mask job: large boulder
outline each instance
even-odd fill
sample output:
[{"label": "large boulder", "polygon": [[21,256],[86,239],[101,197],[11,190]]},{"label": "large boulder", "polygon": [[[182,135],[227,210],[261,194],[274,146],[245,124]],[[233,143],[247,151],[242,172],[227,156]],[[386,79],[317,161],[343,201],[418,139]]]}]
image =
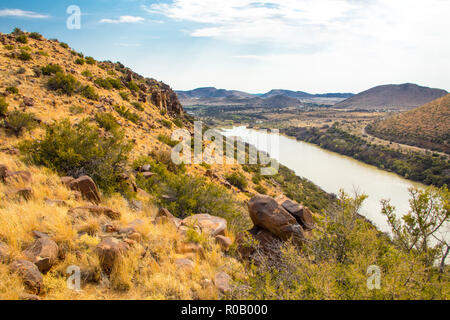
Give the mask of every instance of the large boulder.
[{"label": "large boulder", "polygon": [[89,201],[93,202],[97,204],[101,202],[101,198],[100,193],[95,183],[90,177],[86,176],[83,176],[70,182],[69,185],[70,189],[80,192],[83,198]]},{"label": "large boulder", "polygon": [[11,272],[16,273],[22,278],[22,280],[29,291],[36,294],[39,294],[43,287],[43,279],[42,275],[37,266],[33,263],[29,261],[25,260],[16,260],[11,264],[10,268]]},{"label": "large boulder", "polygon": [[276,200],[268,196],[254,196],[248,203],[248,207],[251,219],[255,225],[267,230],[276,236],[283,240],[288,240],[292,238],[295,242],[303,240],[305,237],[303,228],[299,225],[294,217],[280,205],[278,204]]},{"label": "large boulder", "polygon": [[129,248],[128,244],[118,239],[111,237],[109,237],[102,240],[97,246],[95,250],[99,258],[101,267],[105,273],[110,274],[112,271],[116,263],[122,259],[126,252]]},{"label": "large boulder", "polygon": [[196,214],[186,218],[182,221],[182,225],[190,227],[199,227],[201,231],[209,234],[213,237],[216,237],[218,235],[225,235],[227,227],[227,222],[225,219],[207,214]]},{"label": "large boulder", "polygon": [[312,216],[312,212],[308,208],[301,205],[291,200],[286,200],[280,205],[290,213],[305,230],[310,231],[315,228],[314,227],[314,221]]},{"label": "large boulder", "polygon": [[38,238],[30,247],[26,249],[23,253],[27,260],[35,264],[38,268],[40,272],[44,273],[48,272],[53,265],[57,262],[59,249],[57,244],[52,240],[48,238]]}]

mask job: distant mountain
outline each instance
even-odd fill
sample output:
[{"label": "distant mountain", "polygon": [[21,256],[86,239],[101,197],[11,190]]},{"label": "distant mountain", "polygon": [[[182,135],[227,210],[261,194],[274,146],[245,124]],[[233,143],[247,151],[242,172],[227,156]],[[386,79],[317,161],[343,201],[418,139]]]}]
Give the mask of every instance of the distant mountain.
[{"label": "distant mountain", "polygon": [[417,107],[441,97],[447,94],[448,92],[444,90],[419,86],[415,84],[406,83],[408,84],[394,85],[386,85],[378,86],[360,93],[341,102],[335,105],[336,108],[365,109],[382,109],[386,110],[405,109],[411,109]]},{"label": "distant mountain", "polygon": [[240,91],[234,90],[217,89],[213,87],[204,87],[186,91],[176,91],[181,103],[186,106],[198,105],[241,105],[258,106],[277,107],[298,106],[305,102],[316,102],[320,104],[325,103],[331,105],[354,95],[350,93],[339,93],[311,94],[306,92],[275,89],[263,94],[252,94]]},{"label": "distant mountain", "polygon": [[386,119],[373,124],[367,128],[368,133],[384,139],[406,144],[408,144],[430,149],[438,150],[443,152],[450,153],[450,93],[445,96],[437,99],[422,106],[409,111],[394,115]]}]

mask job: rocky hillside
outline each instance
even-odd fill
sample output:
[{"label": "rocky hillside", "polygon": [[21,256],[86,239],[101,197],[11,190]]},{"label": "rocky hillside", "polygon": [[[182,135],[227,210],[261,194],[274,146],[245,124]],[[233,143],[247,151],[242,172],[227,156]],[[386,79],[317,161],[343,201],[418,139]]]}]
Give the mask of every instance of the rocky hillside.
[{"label": "rocky hillside", "polygon": [[429,149],[450,153],[450,94],[412,110],[398,114],[377,122],[367,128],[367,132],[383,139],[416,146]]},{"label": "rocky hillside", "polygon": [[426,87],[422,87],[415,84],[411,84],[394,85],[385,85],[372,88],[347,99],[335,105],[336,108],[360,109],[373,110],[387,110],[410,109],[417,107],[443,96],[447,94],[447,91],[439,89],[434,89]]}]

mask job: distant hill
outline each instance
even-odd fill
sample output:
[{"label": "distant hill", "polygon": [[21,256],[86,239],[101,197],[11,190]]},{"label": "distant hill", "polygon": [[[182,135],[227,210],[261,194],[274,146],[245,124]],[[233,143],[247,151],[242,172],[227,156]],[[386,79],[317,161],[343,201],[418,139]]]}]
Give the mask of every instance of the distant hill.
[{"label": "distant hill", "polygon": [[376,123],[368,127],[367,130],[369,133],[384,139],[440,151],[450,153],[450,93],[445,96],[437,99],[418,108],[392,116],[385,120]]},{"label": "distant hill", "polygon": [[415,84],[406,83],[408,84],[394,85],[388,85],[378,86],[360,93],[341,102],[335,105],[336,108],[367,109],[382,109],[387,110],[410,109],[417,107],[441,97],[447,94],[448,92],[444,90],[419,86]]},{"label": "distant hill", "polygon": [[264,107],[278,107],[297,106],[302,104],[302,102],[311,102],[321,104],[325,103],[331,105],[354,95],[350,93],[335,93],[315,94],[299,91],[294,91],[279,89],[275,89],[263,94],[252,94],[240,91],[234,90],[217,89],[213,87],[204,87],[186,91],[176,91],[181,103],[186,106],[199,105],[215,105],[219,106],[234,105],[244,105]]}]

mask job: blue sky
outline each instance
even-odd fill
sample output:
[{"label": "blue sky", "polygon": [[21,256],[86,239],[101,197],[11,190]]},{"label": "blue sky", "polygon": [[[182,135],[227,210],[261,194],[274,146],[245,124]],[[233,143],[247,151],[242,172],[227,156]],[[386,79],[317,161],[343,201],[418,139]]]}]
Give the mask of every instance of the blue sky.
[{"label": "blue sky", "polygon": [[[150,1],[139,0],[31,1],[18,0],[8,1],[0,0],[0,32],[9,33],[15,26],[30,31],[38,31],[48,38],[55,38],[68,43],[75,49],[100,60],[120,61],[143,75],[164,81],[176,89],[184,90],[204,86],[241,90],[256,93],[276,88],[306,91],[313,93],[332,92],[358,92],[380,84],[413,82],[418,84],[450,90],[450,44],[449,40],[450,30],[450,1],[446,0],[241,0],[172,0]],[[82,13],[80,30],[70,30],[66,28],[67,10],[70,5],[79,5]]]}]

